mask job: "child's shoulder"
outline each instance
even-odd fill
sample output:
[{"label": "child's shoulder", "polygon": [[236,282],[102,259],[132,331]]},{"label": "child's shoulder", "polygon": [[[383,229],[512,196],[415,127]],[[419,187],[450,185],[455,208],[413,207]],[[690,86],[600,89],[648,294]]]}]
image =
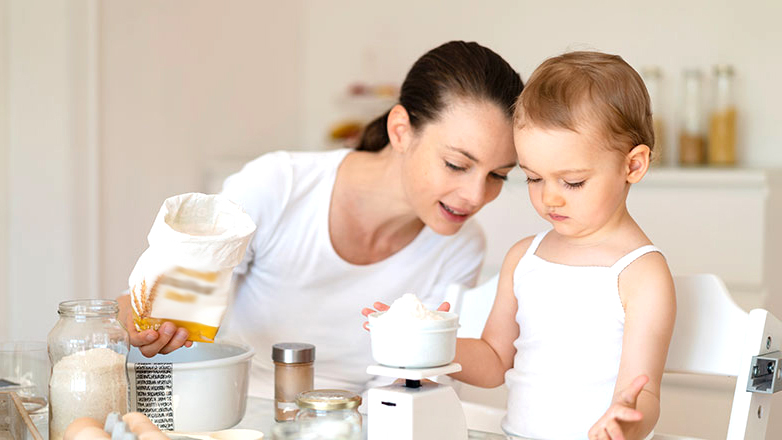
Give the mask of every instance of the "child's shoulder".
[{"label": "child's shoulder", "polygon": [[646,297],[650,295],[666,302],[675,301],[675,291],[672,276],[665,257],[658,251],[651,251],[640,256],[621,271],[619,278],[619,289],[623,304],[625,305],[634,298]]},{"label": "child's shoulder", "polygon": [[515,267],[528,250],[532,244],[536,236],[529,236],[520,240],[513,245],[508,251],[505,258],[504,262],[504,266],[511,266]]},{"label": "child's shoulder", "polygon": [[622,271],[620,277],[627,279],[632,279],[665,278],[670,278],[671,274],[667,262],[661,250],[652,247],[651,243],[646,251],[639,249],[643,253],[632,260]]}]

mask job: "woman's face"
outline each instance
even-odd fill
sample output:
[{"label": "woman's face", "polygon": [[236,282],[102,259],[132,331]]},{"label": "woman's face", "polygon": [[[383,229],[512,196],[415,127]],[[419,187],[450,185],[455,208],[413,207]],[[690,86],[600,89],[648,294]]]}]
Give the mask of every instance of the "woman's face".
[{"label": "woman's face", "polygon": [[407,198],[420,219],[437,233],[447,236],[456,233],[466,220],[499,195],[507,175],[517,163],[513,142],[512,122],[498,106],[486,101],[456,100],[443,111],[438,120],[426,124],[413,133],[403,159],[403,185]]}]

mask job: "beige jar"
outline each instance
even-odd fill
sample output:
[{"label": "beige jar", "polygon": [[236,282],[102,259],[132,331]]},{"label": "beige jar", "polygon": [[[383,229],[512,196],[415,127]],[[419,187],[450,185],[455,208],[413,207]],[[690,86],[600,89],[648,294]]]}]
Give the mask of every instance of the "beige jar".
[{"label": "beige jar", "polygon": [[706,161],[706,147],[705,136],[702,123],[702,78],[699,70],[685,70],[684,75],[684,92],[682,104],[681,123],[679,130],[679,163],[686,166],[703,165]]},{"label": "beige jar", "polygon": [[712,107],[709,120],[708,161],[709,165],[724,166],[736,165],[735,133],[736,125],[736,110],[733,95],[733,82],[734,72],[731,65],[717,65],[714,70],[714,85],[715,89]]},{"label": "beige jar", "polygon": [[282,421],[293,420],[297,414],[298,408],[295,397],[300,393],[314,389],[314,371],[315,345],[303,343],[279,343],[272,346],[272,358],[275,368],[275,421]]}]

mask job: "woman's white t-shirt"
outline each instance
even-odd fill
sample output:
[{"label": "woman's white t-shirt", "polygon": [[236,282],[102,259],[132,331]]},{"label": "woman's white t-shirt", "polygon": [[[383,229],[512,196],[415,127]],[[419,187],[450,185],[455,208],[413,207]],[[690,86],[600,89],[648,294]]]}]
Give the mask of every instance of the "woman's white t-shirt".
[{"label": "woman's white t-shirt", "polygon": [[361,392],[372,378],[365,371],[372,363],[369,333],[361,327],[365,319],[359,311],[377,301],[389,303],[407,292],[415,293],[429,307],[436,307],[443,300],[446,287],[452,283],[474,285],[481,266],[485,248],[485,239],[478,224],[470,220],[453,236],[441,236],[425,226],[411,243],[386,259],[373,264],[357,265],[345,261],[335,252],[330,239],[328,222],[330,202],[338,167],[350,150],[344,149],[326,152],[277,152],[266,154],[247,164],[240,172],[229,177],[224,183],[223,194],[243,207],[256,223],[257,230],[249,245],[244,259],[236,270],[236,294],[217,337],[251,345],[256,351],[251,374],[250,395],[273,397],[273,364],[271,358],[271,345],[281,342],[302,342],[316,345],[315,388],[338,388]]}]

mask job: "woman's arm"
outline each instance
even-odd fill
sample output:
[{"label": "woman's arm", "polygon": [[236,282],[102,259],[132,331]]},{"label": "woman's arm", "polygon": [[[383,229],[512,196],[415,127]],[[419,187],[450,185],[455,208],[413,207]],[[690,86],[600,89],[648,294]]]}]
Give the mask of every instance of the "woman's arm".
[{"label": "woman's arm", "polygon": [[[606,430],[611,439],[642,439],[652,431],[658,419],[660,408],[660,386],[676,314],[676,304],[674,284],[665,260],[661,254],[654,252],[643,256],[628,266],[621,274],[619,280],[620,297],[625,308],[625,321],[622,353],[612,406],[590,431],[590,438],[603,438],[592,436]],[[640,411],[641,421],[635,421],[632,410]],[[644,375],[649,380],[644,383],[639,382]]]},{"label": "woman's arm", "polygon": [[461,364],[463,369],[461,372],[452,374],[453,378],[469,384],[484,387],[495,387],[504,383],[505,372],[512,367],[515,350],[513,343],[519,334],[519,327],[515,319],[517,304],[513,289],[513,275],[519,261],[530,245],[533,237],[529,237],[515,244],[507,253],[500,272],[497,295],[480,339],[471,339],[461,338],[457,340],[456,357],[454,361]]}]

